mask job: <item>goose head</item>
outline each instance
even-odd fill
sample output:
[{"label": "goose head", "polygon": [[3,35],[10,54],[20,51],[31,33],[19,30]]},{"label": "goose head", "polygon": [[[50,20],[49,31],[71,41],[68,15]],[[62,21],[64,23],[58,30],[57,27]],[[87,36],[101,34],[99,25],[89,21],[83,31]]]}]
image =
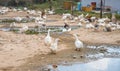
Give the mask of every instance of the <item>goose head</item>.
[{"label": "goose head", "polygon": [[47,37],[48,36],[50,36],[50,31],[52,30],[48,29]]},{"label": "goose head", "polygon": [[69,25],[67,23],[64,23],[64,28],[67,28],[65,29],[69,28]]},{"label": "goose head", "polygon": [[48,33],[49,32],[52,30],[48,29]]}]

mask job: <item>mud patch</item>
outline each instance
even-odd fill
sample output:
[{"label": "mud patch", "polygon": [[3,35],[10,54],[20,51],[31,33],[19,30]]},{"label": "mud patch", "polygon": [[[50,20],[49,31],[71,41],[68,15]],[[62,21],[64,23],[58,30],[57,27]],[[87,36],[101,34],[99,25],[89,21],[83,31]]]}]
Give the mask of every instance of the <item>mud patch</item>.
[{"label": "mud patch", "polygon": [[[73,71],[73,69],[78,69],[74,71],[86,71],[85,69],[87,68],[90,69],[89,71],[95,71],[95,68],[88,67],[92,65],[94,67],[95,65],[94,65],[96,63],[96,65],[101,65],[99,63],[105,63],[103,61],[110,61],[110,63],[107,63],[108,66],[108,68],[104,70],[102,70],[102,71],[109,71],[109,69],[111,69],[111,71],[112,71],[113,69],[111,69],[111,66],[114,66],[112,65],[114,63],[118,62],[118,63],[120,62],[120,51],[119,50],[120,50],[119,46],[106,46],[106,45],[101,45],[101,46],[86,46],[85,48],[81,49],[81,51],[76,51],[72,48],[71,49],[64,50],[57,53],[57,54],[51,54],[50,53],[46,55],[37,55],[32,58],[30,58],[28,59],[29,61],[27,63],[21,66],[22,66],[12,71],[29,71],[30,70],[30,71],[54,71],[54,70],[51,70],[51,68],[52,66],[57,66],[59,70],[59,71]],[[96,69],[97,71],[101,71],[101,69]],[[115,61],[115,62],[113,62],[112,64],[110,64],[112,61]],[[98,60],[97,62],[96,60]],[[108,64],[110,64],[109,66]],[[79,67],[81,67],[80,69]],[[117,69],[116,71],[118,71]],[[103,51],[101,52],[101,51]],[[116,59],[116,58],[118,58]],[[99,59],[101,59],[99,60]],[[117,59],[119,59],[117,60]],[[82,67],[84,67],[82,68]],[[67,68],[69,68],[67,69]],[[73,68],[71,69],[71,68]],[[112,58],[113,58],[113,59]],[[114,59],[115,58],[115,59]],[[93,65],[92,64],[93,64]],[[110,66],[110,67],[109,67]],[[118,67],[119,68],[119,67]]]}]

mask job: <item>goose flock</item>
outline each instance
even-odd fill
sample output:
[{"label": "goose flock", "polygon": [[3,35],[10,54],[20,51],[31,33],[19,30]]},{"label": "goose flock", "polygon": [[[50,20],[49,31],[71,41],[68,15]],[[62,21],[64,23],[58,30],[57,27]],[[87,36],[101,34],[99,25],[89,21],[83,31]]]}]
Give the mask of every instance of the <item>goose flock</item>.
[{"label": "goose flock", "polygon": [[[58,41],[61,39],[57,38],[54,40],[53,39],[50,35],[50,31],[51,31],[49,28],[47,35],[44,40],[45,45],[50,47],[51,52],[54,54],[56,54],[56,53],[58,49]],[[79,50],[84,47],[84,45],[82,41],[80,40],[79,39],[77,35],[78,34],[73,34],[73,35],[75,38],[75,43],[74,41],[75,46],[75,50],[77,51],[81,51]]]},{"label": "goose flock", "polygon": [[67,13],[62,15],[62,20],[65,21],[69,21],[71,23],[77,23],[75,22],[79,23],[77,25],[81,27],[83,27],[87,29],[91,29],[98,30],[102,29],[103,31],[110,32],[108,29],[108,27],[111,31],[120,30],[120,21],[117,21],[117,20],[114,13],[112,14],[112,18],[111,19],[106,16],[105,18],[98,18],[94,16],[92,16],[87,13],[86,15],[82,14],[77,16],[72,16],[71,14]]},{"label": "goose flock", "polygon": [[[62,21],[64,21],[64,26],[63,24],[62,32],[68,32],[72,30],[72,29],[69,24],[70,23],[75,23],[73,24],[77,25],[81,27],[84,27],[86,29],[94,29],[95,31],[98,30],[96,31],[100,30],[101,27],[103,31],[108,32],[114,31],[116,30],[120,30],[120,22],[116,20],[115,14],[112,14],[112,18],[111,19],[106,16],[105,18],[98,18],[94,16],[89,15],[88,12],[85,16],[85,14],[81,14],[77,16],[74,16],[69,13],[63,13],[63,14],[61,18]],[[14,17],[11,19],[15,19],[13,20],[17,21],[10,24],[10,28],[16,27],[16,23],[21,23],[21,21],[23,21],[25,19],[34,20],[34,23],[38,26],[40,27],[38,28],[45,28],[47,31],[46,26],[46,21],[48,17],[47,16],[47,15],[51,15],[55,14],[54,10],[46,10],[42,11],[30,10],[26,7],[23,8],[23,10],[14,8],[9,9],[8,7],[2,7],[0,10],[0,14],[3,15],[9,12],[25,12],[23,11],[27,12],[28,16],[24,17],[16,16],[18,17]],[[56,38],[54,41],[50,34],[51,30],[49,29],[48,28],[47,35],[44,40],[45,45],[48,46],[49,46],[50,49],[52,53],[56,53],[58,49],[58,44],[59,38]],[[79,50],[84,47],[84,46],[83,42],[79,39],[77,34],[73,34],[74,38],[75,36],[75,40],[74,44],[77,51],[81,51]],[[29,28],[26,24],[22,24],[22,26],[19,30],[20,33],[24,33],[25,31],[29,30]]]}]

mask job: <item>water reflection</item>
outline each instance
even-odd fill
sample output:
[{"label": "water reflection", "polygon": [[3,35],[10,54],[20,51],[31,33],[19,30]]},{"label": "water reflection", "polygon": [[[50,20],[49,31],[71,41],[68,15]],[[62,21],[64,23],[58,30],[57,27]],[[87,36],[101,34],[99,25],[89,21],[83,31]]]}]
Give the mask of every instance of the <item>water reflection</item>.
[{"label": "water reflection", "polygon": [[[93,62],[82,64],[81,63],[77,63],[70,65],[59,65],[58,67],[58,71],[120,71],[120,59],[118,58],[103,58],[105,59],[101,59]],[[52,71],[52,70],[51,69],[51,71]]]}]

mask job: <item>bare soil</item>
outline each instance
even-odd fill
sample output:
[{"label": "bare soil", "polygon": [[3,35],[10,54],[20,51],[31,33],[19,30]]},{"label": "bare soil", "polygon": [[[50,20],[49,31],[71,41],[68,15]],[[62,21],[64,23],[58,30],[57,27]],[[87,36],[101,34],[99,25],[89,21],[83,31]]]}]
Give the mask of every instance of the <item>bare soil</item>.
[{"label": "bare soil", "polygon": [[[72,55],[80,55],[78,56],[84,55],[86,52],[95,53],[97,52],[93,50],[89,51],[91,49],[84,48],[81,52],[77,52],[73,50],[75,49],[74,42],[75,38],[73,36],[75,33],[79,35],[79,38],[86,46],[87,44],[92,45],[120,45],[120,30],[116,31],[108,32],[103,32],[103,30],[99,30],[99,32],[95,32],[93,29],[88,29],[82,28],[74,30],[73,30],[70,32],[68,32],[60,34],[56,33],[51,33],[51,36],[54,38],[60,38],[60,40],[58,46],[58,53],[55,55],[54,55],[49,54],[50,52],[49,46],[45,46],[44,43],[44,38],[46,35],[47,34],[29,35],[23,34],[19,34],[11,32],[8,32],[0,31],[0,71],[4,71],[15,70],[20,68],[17,66],[20,66],[25,70],[23,67],[28,66],[27,70],[29,67],[38,63],[40,65],[36,65],[39,66],[43,65],[46,63],[56,63],[60,61],[74,61],[74,58],[73,60]],[[60,15],[50,15],[49,17],[48,15],[48,20],[58,20],[55,22],[47,22],[47,25],[62,25],[64,24],[62,20]],[[6,15],[1,15],[0,18],[3,18],[7,16],[7,17],[12,16],[17,16],[22,15],[20,16],[25,16],[28,14],[26,13],[19,13],[21,14],[15,13],[9,13]],[[32,22],[33,23],[25,23],[29,26],[35,26],[36,24]],[[75,61],[80,60],[78,61],[83,61],[86,59],[78,57]],[[74,25],[78,23],[77,22],[75,23],[70,23],[70,25]],[[1,24],[0,27],[5,27],[5,24]],[[16,25],[19,26],[21,26],[21,24]],[[68,54],[69,53],[68,57],[66,54]],[[24,70],[20,70],[18,71],[22,71]],[[69,50],[66,50],[67,49]],[[49,55],[46,55],[47,54]]]}]

